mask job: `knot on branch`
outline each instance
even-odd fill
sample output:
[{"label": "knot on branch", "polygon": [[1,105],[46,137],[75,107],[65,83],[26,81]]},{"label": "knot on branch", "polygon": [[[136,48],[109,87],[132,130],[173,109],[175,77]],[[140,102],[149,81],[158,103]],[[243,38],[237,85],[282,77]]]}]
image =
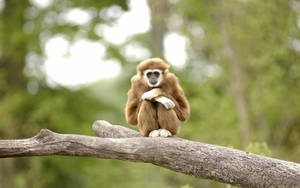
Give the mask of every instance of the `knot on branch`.
[{"label": "knot on branch", "polygon": [[58,134],[56,133],[55,133],[47,129],[41,129],[39,133],[35,136],[34,135],[34,139],[35,139],[39,142],[45,143],[51,141],[55,140],[54,138],[54,134]]}]

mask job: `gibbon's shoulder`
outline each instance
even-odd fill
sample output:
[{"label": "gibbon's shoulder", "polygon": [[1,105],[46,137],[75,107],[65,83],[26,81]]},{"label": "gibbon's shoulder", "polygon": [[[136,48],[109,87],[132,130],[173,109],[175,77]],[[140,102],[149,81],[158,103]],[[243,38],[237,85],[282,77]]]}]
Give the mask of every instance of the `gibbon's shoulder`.
[{"label": "gibbon's shoulder", "polygon": [[144,88],[145,86],[145,84],[142,77],[138,74],[134,75],[131,79],[131,83],[132,87],[136,88],[136,87],[140,88]]},{"label": "gibbon's shoulder", "polygon": [[177,76],[173,73],[170,73],[170,72],[166,74],[166,80],[171,83],[175,83],[179,81],[178,80]]},{"label": "gibbon's shoulder", "polygon": [[131,82],[134,83],[140,80],[141,78],[139,74],[134,75],[131,79]]}]

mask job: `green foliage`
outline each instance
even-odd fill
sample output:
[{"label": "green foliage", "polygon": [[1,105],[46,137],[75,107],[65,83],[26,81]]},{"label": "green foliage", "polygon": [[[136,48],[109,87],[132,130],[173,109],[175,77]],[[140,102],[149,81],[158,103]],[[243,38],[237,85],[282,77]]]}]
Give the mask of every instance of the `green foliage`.
[{"label": "green foliage", "polygon": [[272,152],[271,151],[265,142],[260,143],[256,142],[254,143],[250,143],[247,147],[245,151],[250,152],[256,154],[265,156],[270,157],[272,156]]},{"label": "green foliage", "polygon": [[193,188],[193,187],[187,184],[187,185],[182,186],[181,188]]},{"label": "green foliage", "polygon": [[[299,48],[293,44],[299,40],[299,8],[293,5],[297,1],[276,0],[272,1],[200,0],[179,0],[169,2],[170,16],[165,18],[170,32],[177,32],[186,37],[189,42],[187,51],[188,57],[185,67],[171,70],[177,74],[191,105],[191,116],[189,121],[183,124],[181,132],[178,136],[188,139],[242,149],[252,153],[299,162],[300,148],[300,119],[299,115],[300,83]],[[126,93],[130,86],[130,78],[135,72],[135,67],[138,62],[129,62],[121,51],[128,44],[137,42],[150,51],[151,35],[150,31],[132,37],[120,46],[106,43],[106,58],[121,60],[122,74],[112,80],[103,80],[77,90],[72,90],[61,87],[51,88],[41,68],[45,59],[44,48],[44,41],[56,35],[62,35],[72,42],[76,37],[104,41],[105,37],[96,35],[94,31],[98,24],[113,25],[115,20],[104,20],[98,16],[100,11],[111,6],[119,6],[124,12],[128,9],[126,0],[103,0],[99,1],[89,0],[53,0],[52,5],[42,8],[33,5],[32,1],[2,0],[4,7],[0,12],[0,139],[21,138],[34,136],[41,128],[47,128],[57,132],[93,135],[91,128],[93,121],[97,119],[104,119],[116,124],[127,125],[124,116],[124,108],[126,101]],[[118,161],[86,158],[52,157],[5,159],[0,161],[0,187],[59,187],[150,187],[234,187],[228,185],[200,179],[170,171],[150,164],[141,164]],[[232,59],[236,60],[240,74],[239,80],[243,88],[241,94],[244,99],[247,118],[250,128],[250,144],[243,143],[244,135],[240,128],[241,118],[237,105],[238,97],[234,89]],[[78,8],[96,12],[89,25],[79,25],[60,22],[60,15],[69,8]],[[28,69],[39,73],[34,75],[25,74],[26,58],[30,52],[40,57],[38,63]],[[38,84],[38,91],[32,94],[27,87],[32,80]],[[232,51],[231,58],[228,52],[229,47]],[[35,27],[26,29],[30,24]]]},{"label": "green foliage", "polygon": [[237,186],[233,186],[228,184],[227,183],[226,188],[239,188]]},{"label": "green foliage", "polygon": [[[181,188],[194,188],[188,184],[185,185],[180,187]],[[164,187],[167,188],[173,188],[169,186],[166,186],[168,187]]]}]

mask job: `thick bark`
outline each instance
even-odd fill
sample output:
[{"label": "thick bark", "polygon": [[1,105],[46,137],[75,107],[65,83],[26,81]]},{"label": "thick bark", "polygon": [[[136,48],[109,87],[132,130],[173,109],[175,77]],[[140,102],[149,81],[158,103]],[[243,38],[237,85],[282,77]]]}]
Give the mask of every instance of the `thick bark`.
[{"label": "thick bark", "polygon": [[39,134],[31,138],[26,139],[6,140],[0,140],[0,157],[44,156],[49,155],[84,156],[139,162],[151,163],[174,171],[199,177],[245,187],[300,187],[300,164],[261,156],[234,149],[206,144],[173,137],[169,138],[148,138],[142,137],[135,131],[122,127],[112,125],[104,121],[96,121],[93,126],[93,129],[98,136],[107,137],[111,138],[102,138],[90,136],[67,134],[60,134],[52,132],[46,129],[41,130]]}]

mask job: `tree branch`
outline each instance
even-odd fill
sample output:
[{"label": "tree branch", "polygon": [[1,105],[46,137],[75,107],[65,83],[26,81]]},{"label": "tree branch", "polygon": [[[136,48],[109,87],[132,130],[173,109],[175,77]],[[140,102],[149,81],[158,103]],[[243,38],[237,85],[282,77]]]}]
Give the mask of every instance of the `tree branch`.
[{"label": "tree branch", "polygon": [[96,121],[93,126],[93,129],[96,134],[105,138],[70,134],[58,134],[46,129],[42,129],[39,134],[31,138],[26,139],[4,140],[0,140],[0,158],[11,157],[55,155],[78,156],[85,156],[139,162],[151,163],[168,169],[197,177],[204,178],[245,187],[300,187],[300,164],[261,156],[234,149],[206,144],[173,137],[169,138],[148,138],[140,137],[139,133],[133,130],[120,126],[112,125],[105,121]]},{"label": "tree branch", "polygon": [[106,121],[102,120],[97,120],[99,121],[95,121],[93,125],[93,130],[96,135],[100,137],[109,138],[126,138],[141,137],[141,134],[138,132],[120,125],[113,125]]}]

